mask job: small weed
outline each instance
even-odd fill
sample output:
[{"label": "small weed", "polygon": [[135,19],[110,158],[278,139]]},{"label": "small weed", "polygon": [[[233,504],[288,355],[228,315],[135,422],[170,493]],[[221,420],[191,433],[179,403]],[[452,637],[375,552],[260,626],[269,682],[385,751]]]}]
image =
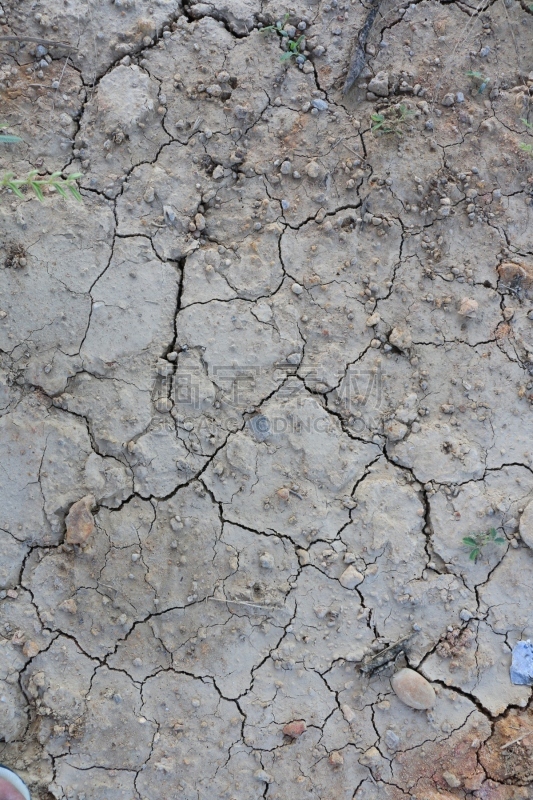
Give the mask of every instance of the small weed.
[{"label": "small weed", "polygon": [[288,22],[290,15],[288,11],[284,16],[283,20],[278,20],[275,25],[270,25],[262,28],[261,30],[263,33],[274,32],[279,33],[281,36],[284,25]]},{"label": "small weed", "polygon": [[470,71],[466,73],[467,77],[471,78],[473,82],[477,85],[478,89],[478,94],[482,93],[490,82],[490,78],[484,75],[478,71]]},{"label": "small weed", "polygon": [[305,38],[303,34],[295,40],[288,40],[287,44],[288,50],[281,55],[280,60],[285,62],[293,57],[302,58],[304,61],[306,57],[300,52],[301,41]]},{"label": "small weed", "polygon": [[[0,143],[15,143],[21,141],[20,137],[14,135],[4,134],[0,134]],[[4,124],[0,124],[0,129],[4,129],[8,126]]]},{"label": "small weed", "polygon": [[44,201],[44,196],[43,189],[55,189],[65,200],[69,194],[77,201],[83,201],[76,182],[83,175],[80,173],[73,173],[64,178],[60,172],[55,172],[50,176],[40,177],[36,170],[32,170],[29,174],[22,178],[15,178],[12,172],[5,173],[0,183],[1,187],[9,188],[20,198],[25,197],[20,188],[27,187],[32,189],[36,196],[40,201]]},{"label": "small weed", "polygon": [[[65,200],[69,195],[78,201],[83,201],[76,182],[82,175],[82,173],[73,173],[64,178],[59,170],[48,176],[41,177],[35,169],[22,178],[16,178],[13,172],[8,172],[3,175],[0,181],[0,188],[8,188],[20,198],[24,198],[22,188],[29,187],[40,201],[44,200],[43,189],[51,189],[57,191]],[[10,144],[22,141],[18,136],[6,134],[0,134],[0,143]],[[5,129],[7,125],[1,124],[0,129]]]},{"label": "small weed", "polygon": [[286,13],[282,20],[278,20],[275,25],[270,25],[261,29],[263,33],[276,33],[285,44],[285,51],[280,57],[281,62],[288,61],[294,57],[301,66],[306,60],[306,56],[301,52],[303,48],[302,44],[305,40],[305,36],[303,33],[294,40],[284,28],[289,19],[290,14]]},{"label": "small weed", "polygon": [[[533,144],[531,144],[520,142],[518,147],[523,151],[533,156]],[[529,131],[533,131],[533,124],[529,123],[526,119],[522,118],[520,120],[526,127]]]},{"label": "small weed", "polygon": [[506,539],[498,535],[496,528],[492,528],[485,532],[472,533],[472,534],[463,538],[463,543],[469,550],[469,559],[476,562],[485,546],[490,543],[501,544],[505,543]]},{"label": "small weed", "polygon": [[400,126],[406,123],[413,114],[403,103],[392,107],[385,113],[373,113],[371,116],[371,132],[375,134],[386,134],[393,133],[399,136],[403,135]]}]

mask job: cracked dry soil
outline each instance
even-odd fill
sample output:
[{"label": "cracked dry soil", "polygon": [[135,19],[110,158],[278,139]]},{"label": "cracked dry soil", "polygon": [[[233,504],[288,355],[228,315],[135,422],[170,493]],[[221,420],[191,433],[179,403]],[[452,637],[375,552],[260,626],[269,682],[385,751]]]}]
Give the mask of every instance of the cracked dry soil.
[{"label": "cracked dry soil", "polygon": [[[212,0],[49,0],[2,0],[2,35],[64,43],[0,42],[1,120],[24,141],[0,151],[2,170],[81,171],[82,204],[1,193],[0,334],[0,760],[19,771],[39,800],[257,800],[516,800],[533,797],[531,688],[510,683],[511,647],[533,635],[533,505],[533,158],[519,146],[531,139],[533,16],[526,0],[382,1],[367,46],[367,65],[349,94],[341,93],[351,55],[369,10],[357,0]],[[417,670],[437,692],[433,709],[416,711],[399,701],[390,678],[405,665]],[[281,62],[280,37],[259,31],[286,13],[306,38],[306,63]],[[494,527],[503,538],[471,562],[462,537]],[[398,102],[408,111],[399,135],[372,133],[371,114],[394,115]],[[82,545],[65,528],[68,513],[83,521]]]}]

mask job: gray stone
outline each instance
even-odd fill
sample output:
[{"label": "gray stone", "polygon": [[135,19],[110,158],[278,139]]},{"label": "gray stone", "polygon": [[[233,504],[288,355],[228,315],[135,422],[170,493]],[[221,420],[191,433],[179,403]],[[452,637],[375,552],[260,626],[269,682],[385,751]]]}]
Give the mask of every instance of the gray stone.
[{"label": "gray stone", "polygon": [[387,97],[389,93],[389,74],[385,71],[380,71],[368,82],[368,90],[379,97]]},{"label": "gray stone", "polygon": [[518,685],[525,685],[529,686],[533,685],[533,645],[530,640],[518,641],[513,648],[512,655],[512,662],[510,670],[510,677],[513,684]]}]

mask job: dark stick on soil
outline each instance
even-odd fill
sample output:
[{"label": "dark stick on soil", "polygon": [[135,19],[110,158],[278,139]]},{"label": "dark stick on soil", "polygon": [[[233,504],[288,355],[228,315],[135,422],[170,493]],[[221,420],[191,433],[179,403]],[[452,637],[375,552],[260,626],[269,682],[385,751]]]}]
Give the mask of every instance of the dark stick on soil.
[{"label": "dark stick on soil", "polygon": [[369,11],[366,19],[359,33],[357,44],[349,68],[346,80],[343,89],[345,95],[353,85],[361,73],[365,65],[366,59],[366,55],[365,48],[367,40],[379,9],[380,0],[374,0],[373,4]]},{"label": "dark stick on soil", "polygon": [[360,668],[363,673],[371,674],[383,666],[395,659],[400,653],[405,651],[406,646],[415,634],[413,632],[403,637],[395,643],[374,655],[366,656],[363,660]]}]

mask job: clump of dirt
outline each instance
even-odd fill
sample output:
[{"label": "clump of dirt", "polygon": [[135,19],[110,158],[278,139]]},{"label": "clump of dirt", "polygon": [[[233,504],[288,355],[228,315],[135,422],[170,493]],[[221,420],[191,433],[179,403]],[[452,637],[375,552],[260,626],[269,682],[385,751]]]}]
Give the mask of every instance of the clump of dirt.
[{"label": "clump of dirt", "polygon": [[4,267],[10,269],[10,268],[17,269],[24,268],[27,264],[27,257],[25,247],[21,244],[7,244],[5,247],[6,255],[4,261]]}]

